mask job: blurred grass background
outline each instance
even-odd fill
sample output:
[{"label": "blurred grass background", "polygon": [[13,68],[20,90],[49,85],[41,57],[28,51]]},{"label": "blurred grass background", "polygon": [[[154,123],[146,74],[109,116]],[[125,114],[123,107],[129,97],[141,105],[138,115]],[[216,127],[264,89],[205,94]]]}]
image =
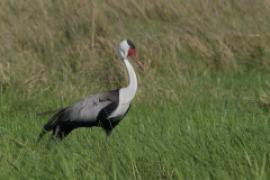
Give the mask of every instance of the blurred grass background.
[{"label": "blurred grass background", "polygon": [[[115,56],[116,47],[123,38],[130,38],[136,43],[141,59],[145,62],[146,72],[140,77],[141,89],[154,87],[153,81],[162,86],[166,86],[163,82],[159,82],[163,78],[177,79],[174,84],[180,83],[190,74],[216,72],[240,72],[256,68],[269,70],[269,25],[270,21],[269,14],[270,1],[222,1],[186,1],[173,0],[169,2],[157,1],[96,1],[79,0],[35,1],[27,0],[19,2],[3,0],[1,4],[0,45],[0,76],[2,88],[15,87],[22,88],[30,93],[49,87],[58,92],[63,90],[63,86],[67,86],[69,90],[79,87],[79,92],[89,91],[106,86],[112,87],[122,85],[124,79],[122,77],[123,68]],[[143,94],[147,91],[141,90],[139,94]]]},{"label": "blurred grass background", "polygon": [[[269,93],[270,43],[269,31],[270,27],[270,0],[205,0],[173,0],[167,1],[157,0],[153,1],[109,0],[94,1],[86,0],[26,0],[22,1],[10,0],[1,0],[0,5],[0,168],[0,177],[16,179],[59,179],[63,178],[70,179],[209,179],[269,179],[270,153],[269,113],[270,101]],[[116,55],[116,47],[123,38],[128,38],[134,41],[139,55],[145,66],[145,72],[137,71],[139,82],[138,92],[131,111],[126,118],[114,132],[110,140],[106,139],[100,129],[83,129],[75,131],[63,143],[50,147],[45,143],[36,147],[35,139],[46,118],[36,117],[36,113],[68,105],[76,100],[99,91],[121,87],[127,84],[125,70]]]}]

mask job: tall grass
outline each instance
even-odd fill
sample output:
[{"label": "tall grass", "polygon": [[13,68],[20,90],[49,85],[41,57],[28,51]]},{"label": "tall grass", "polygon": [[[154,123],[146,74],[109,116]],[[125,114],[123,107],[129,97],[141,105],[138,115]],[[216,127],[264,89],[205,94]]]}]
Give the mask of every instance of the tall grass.
[{"label": "tall grass", "polygon": [[[253,1],[249,0],[183,1],[177,0],[165,1],[159,0],[153,1],[109,0],[98,1],[78,0],[19,1],[11,0],[1,0],[0,6],[0,177],[6,179],[61,179],[189,179],[268,179],[270,166],[269,145],[270,141],[269,126],[269,57],[270,50],[269,37],[270,20],[269,16],[270,4],[268,0]],[[48,117],[37,117],[36,113],[67,105],[82,97],[99,91],[121,87],[126,83],[124,67],[116,55],[116,46],[124,37],[134,41],[145,67],[145,72],[137,71],[139,82],[139,89],[131,111],[116,129],[110,138],[106,138],[100,129],[82,129],[74,131],[64,142],[58,144],[45,139],[40,145],[35,144],[36,136]]]},{"label": "tall grass", "polygon": [[[178,77],[183,73],[205,71],[238,71],[258,64],[269,69],[269,37],[268,33],[269,23],[269,1],[263,1],[190,1],[186,2],[173,0],[169,2],[159,1],[102,1],[98,2],[82,0],[74,1],[26,1],[20,2],[3,0],[1,4],[0,25],[1,36],[0,55],[0,77],[2,86],[22,86],[33,89],[46,86],[55,82],[61,81],[75,87],[82,86],[88,88],[85,84],[95,87],[99,86],[101,81],[110,86],[116,86],[122,83],[123,79],[119,80],[117,72],[122,72],[122,66],[116,58],[115,51],[117,43],[124,38],[130,38],[135,42],[146,67],[147,76],[144,75],[142,82],[148,84],[156,79],[156,73],[165,76],[171,72]],[[60,87],[53,87],[59,90]]]}]

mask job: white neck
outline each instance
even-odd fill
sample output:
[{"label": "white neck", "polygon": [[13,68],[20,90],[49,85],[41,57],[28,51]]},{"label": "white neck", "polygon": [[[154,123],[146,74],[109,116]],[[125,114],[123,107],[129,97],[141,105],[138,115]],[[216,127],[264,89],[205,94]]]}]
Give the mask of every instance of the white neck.
[{"label": "white neck", "polygon": [[125,88],[123,88],[123,91],[125,91],[126,97],[128,101],[131,101],[135,96],[137,89],[137,78],[134,70],[132,66],[127,59],[122,60],[124,61],[125,66],[126,66],[129,78],[129,85]]},{"label": "white neck", "polygon": [[117,107],[114,111],[109,117],[110,118],[114,117],[123,116],[127,111],[129,107],[132,100],[135,96],[137,88],[137,80],[135,72],[132,66],[127,59],[123,59],[124,63],[127,69],[128,74],[129,78],[129,84],[127,87],[123,88],[120,89],[119,96],[119,103]]}]

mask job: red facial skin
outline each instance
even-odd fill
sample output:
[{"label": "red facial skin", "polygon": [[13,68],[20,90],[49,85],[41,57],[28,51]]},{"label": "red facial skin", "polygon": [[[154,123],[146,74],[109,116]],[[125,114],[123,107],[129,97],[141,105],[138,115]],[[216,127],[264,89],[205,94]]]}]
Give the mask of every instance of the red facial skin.
[{"label": "red facial skin", "polygon": [[[136,50],[134,48],[130,48],[128,52],[128,57],[135,57],[136,58]],[[140,62],[142,61],[137,60],[139,59],[135,59],[136,62],[141,69],[143,71],[144,71],[144,67],[142,63]]]},{"label": "red facial skin", "polygon": [[136,50],[133,48],[129,48],[128,55],[128,57],[135,57],[136,55]]}]

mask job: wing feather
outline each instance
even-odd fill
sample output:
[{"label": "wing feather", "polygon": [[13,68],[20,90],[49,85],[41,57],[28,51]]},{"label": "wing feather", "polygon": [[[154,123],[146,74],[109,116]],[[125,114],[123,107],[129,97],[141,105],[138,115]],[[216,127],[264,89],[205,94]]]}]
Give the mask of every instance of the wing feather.
[{"label": "wing feather", "polygon": [[105,92],[96,94],[97,95],[90,96],[80,101],[69,108],[68,107],[69,120],[72,121],[83,121],[92,122],[96,121],[98,116],[102,109],[106,107],[111,104],[117,104],[116,107],[118,104],[118,98],[119,94],[118,91],[114,90],[114,91]]}]

